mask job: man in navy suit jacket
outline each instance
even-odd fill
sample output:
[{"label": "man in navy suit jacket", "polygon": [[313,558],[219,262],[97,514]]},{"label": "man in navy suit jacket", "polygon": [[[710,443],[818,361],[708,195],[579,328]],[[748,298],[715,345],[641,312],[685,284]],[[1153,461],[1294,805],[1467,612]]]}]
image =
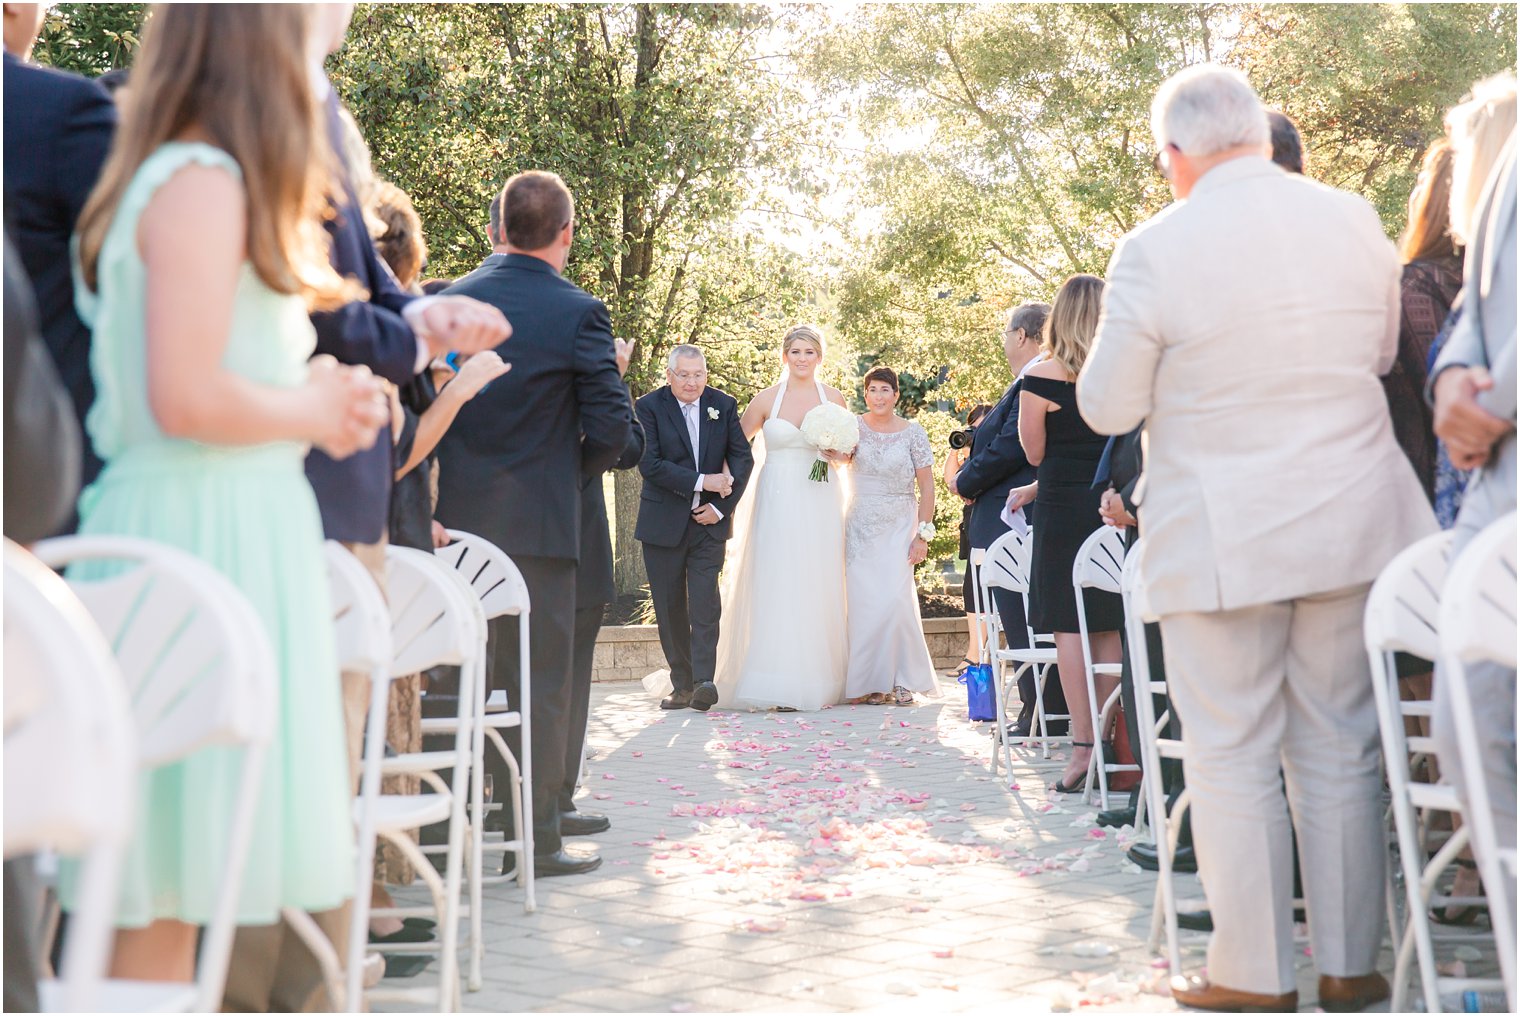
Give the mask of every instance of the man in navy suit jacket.
[{"label": "man in navy suit jacket", "polygon": [[[1013,309],[1004,332],[1004,352],[1014,379],[998,402],[974,431],[970,457],[951,481],[951,490],[973,505],[968,537],[972,549],[986,549],[1010,529],[1000,518],[1010,490],[1035,481],[1035,469],[1028,461],[1018,434],[1020,380],[1024,369],[1039,356],[1040,337],[1051,307],[1044,303],[1028,303]],[[1026,648],[1027,636],[1022,596],[1000,589],[992,592],[1009,647]],[[1023,706],[1016,726],[1026,735],[1034,704],[1033,678],[1028,674],[1019,682]],[[1059,682],[1047,680],[1047,714],[1064,709],[1064,699],[1057,699]]]},{"label": "man in navy suit jacket", "polygon": [[[608,604],[617,600],[613,551],[601,472],[581,474],[581,515],[580,554],[576,576],[576,603],[572,663],[572,696],[566,725],[568,732],[564,774],[558,801],[561,836],[596,834],[611,828],[608,816],[579,810],[573,800],[583,759],[596,643]],[[636,413],[632,418],[630,439],[614,468],[624,470],[633,468],[641,459],[646,441]],[[625,373],[632,344],[618,342],[617,360],[620,373]]]},{"label": "man in navy suit jacket", "polygon": [[[632,412],[618,369],[609,315],[603,303],[562,277],[573,237],[573,200],[561,180],[551,173],[527,172],[509,179],[502,195],[503,252],[446,291],[474,297],[501,309],[513,322],[514,340],[497,350],[512,369],[464,406],[439,444],[439,520],[448,527],[476,533],[507,552],[522,573],[531,597],[531,715],[535,873],[542,876],[587,872],[601,863],[599,855],[562,850],[558,800],[565,780],[575,698],[573,664],[578,562],[582,554],[582,481],[615,466],[629,444]],[[492,622],[491,681],[515,702],[517,691],[517,623]],[[506,774],[497,772],[494,785],[506,788]]]},{"label": "man in navy suit jacket", "polygon": [[[75,312],[69,245],[80,212],[98,178],[116,127],[117,113],[109,95],[93,80],[26,62],[42,22],[43,5],[6,5],[4,19],[4,204],[9,233],[33,286],[43,339],[71,400],[81,428],[95,395],[89,364],[91,333]],[[82,443],[81,484],[91,483],[102,467],[87,438]]]}]

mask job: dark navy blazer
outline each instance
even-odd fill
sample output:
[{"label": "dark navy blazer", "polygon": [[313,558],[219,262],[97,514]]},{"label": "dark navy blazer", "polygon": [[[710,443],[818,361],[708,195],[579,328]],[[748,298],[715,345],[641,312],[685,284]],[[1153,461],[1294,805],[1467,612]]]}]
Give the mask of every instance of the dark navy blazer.
[{"label": "dark navy blazer", "polygon": [[957,489],[962,496],[974,499],[968,537],[972,548],[986,549],[1009,528],[999,518],[1010,490],[1035,481],[1036,470],[1028,461],[1018,435],[1019,398],[1020,382],[1016,380],[974,431],[971,455],[956,476]]},{"label": "dark navy blazer", "polygon": [[509,554],[575,560],[581,555],[582,479],[613,469],[630,443],[632,414],[627,390],[618,374],[609,316],[605,304],[565,279],[541,258],[511,253],[475,270],[445,292],[472,297],[499,308],[512,324],[513,336],[495,349],[512,368],[465,404],[438,446],[439,474],[438,519],[449,527],[477,533]]},{"label": "dark navy blazer", "polygon": [[[418,349],[416,336],[400,313],[415,297],[403,291],[375,249],[347,175],[341,182],[341,202],[327,224],[333,265],[341,275],[354,279],[369,292],[368,300],[351,302],[338,310],[311,315],[317,334],[316,353],[329,354],[342,363],[368,366],[374,373],[400,386],[414,378]],[[375,543],[386,533],[393,473],[390,433],[388,424],[373,447],[338,462],[314,448],[307,457],[306,472],[316,495],[326,538],[349,542]],[[329,137],[335,153],[344,150],[336,95],[330,93],[327,106]]]},{"label": "dark navy blazer", "polygon": [[[90,332],[75,311],[69,244],[80,212],[98,178],[114,133],[118,113],[108,93],[94,80],[25,62],[7,52],[3,58],[4,109],[3,113],[4,205],[8,231],[33,288],[43,339],[72,402],[81,430],[95,395],[89,364]],[[83,443],[82,483],[89,484],[102,466],[86,439]]]}]

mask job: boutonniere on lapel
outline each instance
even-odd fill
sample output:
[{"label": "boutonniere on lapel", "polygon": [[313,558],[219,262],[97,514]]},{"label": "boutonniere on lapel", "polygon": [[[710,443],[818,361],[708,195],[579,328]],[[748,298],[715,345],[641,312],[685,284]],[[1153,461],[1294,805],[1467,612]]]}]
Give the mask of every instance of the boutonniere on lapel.
[{"label": "boutonniere on lapel", "polygon": [[718,408],[709,406],[707,410],[707,415],[709,419],[715,421],[719,419],[720,414]]}]

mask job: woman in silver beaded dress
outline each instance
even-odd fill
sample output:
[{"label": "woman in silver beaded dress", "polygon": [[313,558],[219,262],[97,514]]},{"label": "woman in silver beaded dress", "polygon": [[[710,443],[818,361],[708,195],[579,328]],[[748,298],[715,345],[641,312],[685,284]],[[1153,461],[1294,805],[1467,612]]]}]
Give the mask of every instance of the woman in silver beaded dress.
[{"label": "woman in silver beaded dress", "polygon": [[900,390],[896,373],[887,367],[875,367],[863,379],[868,412],[859,418],[860,440],[850,465],[852,493],[846,525],[846,567],[849,662],[845,694],[851,704],[911,704],[914,692],[938,695],[937,677],[923,634],[913,569],[926,558],[928,542],[933,537],[934,489],[933,454],[924,428],[895,414]]}]

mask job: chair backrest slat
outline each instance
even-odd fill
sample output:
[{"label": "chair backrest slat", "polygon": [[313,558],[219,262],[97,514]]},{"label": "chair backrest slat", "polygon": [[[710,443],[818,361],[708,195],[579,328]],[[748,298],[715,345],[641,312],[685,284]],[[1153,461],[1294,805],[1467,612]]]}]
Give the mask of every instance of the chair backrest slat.
[{"label": "chair backrest slat", "polygon": [[1466,662],[1491,662],[1514,668],[1517,662],[1516,643],[1516,516],[1513,512],[1488,525],[1472,539],[1452,567],[1444,593],[1446,600],[1440,618],[1443,646],[1449,654]]},{"label": "chair backrest slat", "polygon": [[487,618],[518,615],[530,611],[530,599],[526,584],[520,572],[507,555],[492,543],[474,534],[456,530],[448,530],[452,543],[435,551],[436,556],[450,564],[473,590]]},{"label": "chair backrest slat", "polygon": [[1102,525],[1089,536],[1080,547],[1073,563],[1072,580],[1074,587],[1093,588],[1115,593],[1119,593],[1125,557],[1124,531],[1110,526]]},{"label": "chair backrest slat", "polygon": [[340,668],[345,671],[369,672],[379,666],[389,673],[392,652],[390,616],[386,603],[373,579],[362,563],[338,542],[330,540],[324,546],[330,590],[333,602],[335,642]]},{"label": "chair backrest slat", "polygon": [[175,548],[138,539],[114,537],[67,537],[38,544],[38,557],[53,567],[69,566],[69,583],[112,645],[133,705],[142,763],[151,767],[180,759],[206,746],[267,742],[273,729],[277,691],[273,654],[259,616],[231,581],[201,560]]},{"label": "chair backrest slat", "polygon": [[124,841],[135,818],[136,737],[124,681],[109,646],[89,614],[60,577],[8,540],[5,545],[4,652],[5,742],[5,854],[11,856],[50,847],[72,856],[103,840]]},{"label": "chair backrest slat", "polygon": [[392,673],[399,675],[417,673],[439,665],[460,665],[480,651],[471,633],[472,627],[456,608],[470,609],[463,596],[457,594],[449,566],[432,555],[408,548],[391,547],[387,549],[387,585],[393,646]]},{"label": "chair backrest slat", "polygon": [[1440,650],[1439,625],[1440,601],[1449,566],[1452,534],[1448,531],[1426,537],[1397,554],[1384,568],[1370,590],[1364,620],[1364,642],[1369,651],[1380,654],[1401,651],[1434,661]]}]

